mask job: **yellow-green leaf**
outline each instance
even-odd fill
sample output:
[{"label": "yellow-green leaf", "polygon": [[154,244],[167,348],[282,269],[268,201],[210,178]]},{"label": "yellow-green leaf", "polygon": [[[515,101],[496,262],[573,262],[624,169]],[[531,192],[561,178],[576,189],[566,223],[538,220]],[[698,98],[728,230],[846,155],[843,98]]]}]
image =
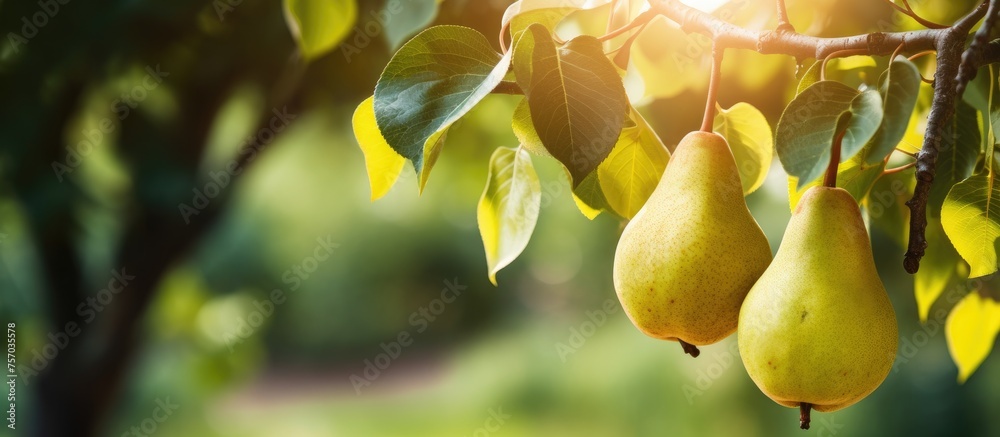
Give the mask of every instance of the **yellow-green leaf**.
[{"label": "yellow-green leaf", "polygon": [[306,59],[311,60],[319,57],[335,47],[349,32],[357,17],[357,6],[355,0],[284,0],[285,19],[291,32]]},{"label": "yellow-green leaf", "polygon": [[392,188],[399,176],[405,163],[405,158],[398,154],[390,147],[381,134],[376,123],[373,105],[373,98],[369,97],[358,106],[352,118],[354,134],[364,155],[371,189],[371,200],[375,201],[383,196]]},{"label": "yellow-green leaf", "polygon": [[645,203],[656,187],[669,160],[669,153],[658,136],[636,110],[632,109],[629,115],[635,123],[633,127],[625,128],[607,159],[599,165],[597,171],[598,181],[609,206],[621,216],[631,219]]},{"label": "yellow-green leaf", "polygon": [[762,185],[765,179],[773,157],[773,139],[770,127],[764,115],[756,108],[748,103],[740,102],[728,109],[719,109],[714,121],[714,130],[725,138],[733,152],[740,174],[744,195],[750,194]]},{"label": "yellow-green leaf", "polygon": [[496,286],[496,273],[517,258],[527,245],[537,220],[541,199],[541,188],[539,180],[532,164],[530,155],[522,148],[499,148],[494,151],[489,164],[489,175],[477,209],[477,219],[486,254],[489,279]]},{"label": "yellow-green leaf", "polygon": [[914,276],[914,291],[919,315],[921,322],[926,322],[930,309],[947,287],[956,281],[961,279],[959,272],[962,260],[949,241],[942,227],[939,219],[928,217],[928,223],[925,233],[928,244],[918,272]]},{"label": "yellow-green leaf", "polygon": [[[864,205],[869,215],[872,228],[876,228],[887,234],[899,247],[904,248],[908,245],[909,210],[904,203],[912,198],[915,187],[915,170],[911,168],[903,171],[880,175],[873,185],[864,201]],[[942,234],[945,244],[951,245]]]},{"label": "yellow-green leaf", "polygon": [[982,171],[955,185],[945,199],[942,209],[942,223],[945,231],[957,251],[970,265],[970,278],[985,276],[997,271],[997,257],[996,242],[1000,234],[1000,185],[996,184],[992,175],[986,171]]},{"label": "yellow-green leaf", "polygon": [[513,132],[522,146],[530,152],[542,156],[551,156],[542,143],[532,123],[530,109],[527,99],[521,99],[513,114],[512,127]]},{"label": "yellow-green leaf", "polygon": [[964,383],[979,366],[991,352],[1000,326],[1000,304],[974,291],[965,296],[954,308],[949,315],[946,322],[945,330],[949,351],[959,370],[958,379],[960,383]]},{"label": "yellow-green leaf", "polygon": [[[573,198],[575,203],[582,214],[589,219],[592,220],[598,216],[602,210],[610,208],[600,185],[597,171],[595,170],[584,179],[573,191]],[[566,175],[572,185],[572,178],[567,169]]]}]

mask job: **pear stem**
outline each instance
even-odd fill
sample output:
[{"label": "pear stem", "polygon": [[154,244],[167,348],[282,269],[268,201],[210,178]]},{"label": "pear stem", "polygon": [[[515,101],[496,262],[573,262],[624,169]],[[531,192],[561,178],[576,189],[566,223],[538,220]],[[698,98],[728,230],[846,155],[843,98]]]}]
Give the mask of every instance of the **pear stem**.
[{"label": "pear stem", "polygon": [[695,358],[700,355],[700,351],[697,347],[682,340],[678,339],[678,341],[686,354],[688,354]]},{"label": "pear stem", "polygon": [[713,60],[707,97],[706,106],[702,125],[700,131],[710,133],[714,130],[713,129],[717,100],[718,89],[721,78],[721,66],[724,54],[725,47],[721,46],[714,42],[712,48]]},{"label": "pear stem", "polygon": [[834,139],[831,152],[830,162],[826,171],[823,185],[827,187],[836,187],[838,166],[840,161],[841,153],[841,144],[846,130],[837,134]]},{"label": "pear stem", "polygon": [[807,431],[810,427],[810,422],[811,420],[810,415],[810,411],[813,405],[809,403],[800,403],[800,428]]}]

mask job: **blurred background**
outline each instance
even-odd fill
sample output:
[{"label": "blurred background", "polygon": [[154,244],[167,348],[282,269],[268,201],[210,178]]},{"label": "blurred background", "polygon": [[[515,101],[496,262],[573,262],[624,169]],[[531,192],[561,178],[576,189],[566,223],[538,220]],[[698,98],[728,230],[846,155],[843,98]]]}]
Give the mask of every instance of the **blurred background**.
[{"label": "blurred background", "polygon": [[[350,129],[353,109],[369,95],[397,45],[428,24],[458,24],[478,29],[494,42],[507,0],[403,0],[405,10],[369,39],[360,37],[387,5],[381,0],[358,0],[358,21],[340,47],[306,65],[300,58],[277,0],[35,2],[0,0],[0,251],[0,322],[16,323],[18,431],[2,428],[0,435],[48,435],[319,436],[730,435],[753,436],[800,435],[796,411],[774,404],[754,386],[741,365],[733,336],[692,359],[675,343],[649,339],[633,327],[619,308],[611,280],[612,257],[622,222],[606,212],[591,222],[577,211],[562,171],[554,160],[535,157],[543,184],[542,214],[526,252],[490,285],[475,213],[493,148],[517,145],[508,121],[519,98],[492,95],[452,130],[443,154],[421,197],[410,168],[386,197],[371,203],[363,157]],[[1000,402],[1000,365],[992,357],[962,386],[943,339],[943,317],[918,323],[911,277],[903,273],[899,229],[872,229],[875,258],[900,320],[901,351],[894,371],[873,395],[845,411],[814,415],[812,434],[861,436],[904,435],[999,435],[1000,425],[990,416]],[[669,147],[701,122],[708,44],[660,21],[638,41],[627,87]],[[735,51],[727,57],[719,103],[751,102],[774,123],[795,89],[796,60]],[[916,28],[883,2],[867,0],[788,1],[798,31],[827,36]],[[765,186],[747,199],[776,251],[789,216],[786,175],[775,165]],[[733,2],[688,2],[749,27],[774,27],[772,1],[744,0]],[[948,23],[972,8],[974,1],[912,0],[916,11],[929,20]],[[858,84],[878,78],[878,65],[843,65],[841,79]],[[576,14],[559,29],[570,34],[606,17],[597,11]],[[47,24],[28,26],[41,10]]]}]

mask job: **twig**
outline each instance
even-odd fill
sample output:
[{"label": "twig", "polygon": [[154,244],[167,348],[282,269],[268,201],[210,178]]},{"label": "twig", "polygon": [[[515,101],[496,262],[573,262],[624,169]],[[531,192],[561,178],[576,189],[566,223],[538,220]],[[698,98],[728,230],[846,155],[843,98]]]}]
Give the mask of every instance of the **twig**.
[{"label": "twig", "polygon": [[934,29],[943,29],[949,27],[944,25],[938,24],[924,19],[917,14],[916,13],[909,4],[907,0],[901,0],[905,8],[897,4],[892,0],[885,0],[885,2],[904,15],[908,16],[927,28]]},{"label": "twig", "polygon": [[790,32],[794,33],[795,30],[788,17],[786,6],[784,0],[776,0],[776,4],[778,24],[775,30],[777,32]]},{"label": "twig", "polygon": [[989,0],[989,5],[982,25],[975,34],[969,47],[963,54],[961,63],[958,70],[958,75],[956,87],[956,91],[959,96],[963,94],[969,81],[975,78],[978,69],[982,62],[982,57],[989,44],[989,37],[995,26],[997,18],[1000,13],[1000,1],[996,0]]},{"label": "twig", "polygon": [[610,40],[631,30],[637,27],[643,26],[657,16],[657,13],[651,9],[640,14],[633,20],[624,26],[599,37],[596,38],[602,42]]},{"label": "twig", "polygon": [[[868,52],[864,50],[860,49],[851,49],[847,50],[842,50],[830,53],[823,59],[821,66],[820,72],[820,76],[821,80],[825,80],[825,73],[827,64],[830,60],[834,58],[864,55],[868,54]],[[893,51],[894,55],[901,46],[897,46],[897,49]]]},{"label": "twig", "polygon": [[908,51],[916,51],[934,49],[936,41],[946,30],[928,29],[904,32],[874,33],[843,37],[827,38],[811,36],[798,33],[763,30],[751,30],[731,24],[716,17],[685,5],[676,0],[649,0],[653,10],[679,24],[686,31],[704,34],[725,48],[749,49],[764,54],[781,54],[803,59],[811,58],[822,59],[831,53],[841,50],[859,49],[866,50],[867,55],[889,55],[902,43]]},{"label": "twig", "polygon": [[925,50],[914,54],[908,57],[908,60],[913,61],[922,57],[936,53],[934,50]]},{"label": "twig", "polygon": [[912,162],[898,167],[884,170],[883,175],[895,174],[912,168],[916,165],[916,162]]}]

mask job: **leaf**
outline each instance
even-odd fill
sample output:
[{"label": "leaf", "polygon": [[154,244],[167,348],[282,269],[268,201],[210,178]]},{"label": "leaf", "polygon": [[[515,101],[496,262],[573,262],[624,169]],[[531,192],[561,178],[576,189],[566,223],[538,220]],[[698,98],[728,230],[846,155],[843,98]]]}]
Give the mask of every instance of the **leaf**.
[{"label": "leaf", "polygon": [[513,3],[506,9],[501,22],[502,28],[509,28],[511,35],[516,36],[533,23],[538,23],[551,30],[564,18],[574,11],[593,9],[608,4],[612,0],[521,0]]},{"label": "leaf", "polygon": [[[392,148],[412,162],[418,174],[422,173],[426,156],[433,157],[446,129],[467,113],[484,98],[501,82],[509,67],[511,54],[502,57],[494,51],[484,36],[475,30],[458,26],[437,26],[422,32],[405,44],[392,58],[379,79],[374,96],[374,109],[379,128]],[[427,177],[421,177],[421,190]]]},{"label": "leaf", "polygon": [[981,139],[977,112],[971,105],[959,100],[955,114],[943,128],[942,137],[937,160],[934,181],[931,187],[927,206],[929,217],[940,217],[944,201],[953,186],[971,176],[979,156]]},{"label": "leaf", "polygon": [[946,320],[945,330],[949,351],[954,361],[959,368],[958,381],[963,384],[979,366],[991,352],[1000,326],[1000,304],[989,298],[981,296],[978,292],[971,292],[962,299],[953,309]]},{"label": "leaf", "polygon": [[715,117],[713,130],[721,135],[726,139],[732,150],[740,173],[744,195],[752,193],[762,185],[765,179],[773,157],[773,139],[770,127],[764,115],[756,108],[748,103],[740,102],[728,109],[720,109]]},{"label": "leaf", "polygon": [[882,123],[883,113],[882,100],[880,94],[874,90],[866,90],[858,95],[852,100],[850,108],[850,118],[842,141],[840,161],[845,161],[851,158],[865,147],[878,131]]},{"label": "leaf", "polygon": [[955,185],[944,200],[941,217],[943,227],[953,245],[961,256],[969,263],[971,271],[969,277],[974,278],[988,275],[997,271],[997,257],[996,242],[1000,234],[1000,185],[996,184],[991,174],[984,170]]},{"label": "leaf", "polygon": [[521,99],[513,114],[512,127],[513,132],[522,146],[530,152],[542,156],[551,156],[545,148],[540,139],[532,124],[530,109],[528,104],[527,99]]},{"label": "leaf", "polygon": [[[573,189],[573,195],[574,201],[583,215],[592,220],[598,216],[602,210],[612,210],[606,199],[599,182],[598,172],[594,171],[583,180],[577,187]],[[571,176],[569,181],[572,183]]]},{"label": "leaf", "polygon": [[873,134],[879,123],[874,123],[867,117],[876,117],[881,120],[880,104],[875,108],[877,94],[872,91],[861,93],[838,82],[820,81],[808,87],[791,101],[780,118],[775,137],[776,151],[784,169],[791,176],[797,177],[800,188],[820,176],[830,161],[832,143],[842,118],[848,114],[856,114],[847,121],[841,161],[851,157],[849,150],[864,144]]},{"label": "leaf", "polygon": [[[873,68],[877,66],[875,60],[869,56],[852,56],[848,57],[831,59],[827,64],[827,79],[832,80],[839,80],[849,77],[846,73],[856,69],[869,68]],[[822,80],[822,61],[819,60],[812,63],[799,80],[796,90],[796,95],[800,93],[813,84]]]},{"label": "leaf", "polygon": [[670,154],[660,139],[638,112],[632,109],[629,116],[636,122],[634,126],[624,129],[608,158],[598,166],[597,174],[600,187],[609,206],[622,217],[631,219],[645,203],[658,184],[669,159]]},{"label": "leaf", "polygon": [[541,198],[541,186],[528,153],[521,148],[497,148],[490,159],[488,179],[477,209],[477,219],[486,254],[490,281],[496,286],[496,273],[517,258],[527,245],[536,223],[539,213]]},{"label": "leaf", "polygon": [[287,24],[294,38],[298,44],[306,60],[316,59],[332,49],[347,35],[357,18],[357,6],[355,0],[284,0],[284,13]]},{"label": "leaf", "polygon": [[388,0],[383,9],[379,11],[377,19],[381,21],[385,37],[391,51],[395,51],[401,43],[418,31],[431,24],[438,13],[438,6],[441,0]]},{"label": "leaf", "polygon": [[375,118],[373,103],[373,98],[369,97],[357,107],[352,120],[355,136],[364,155],[371,189],[371,200],[375,201],[385,195],[391,188],[399,177],[406,160],[394,151],[386,142],[379,131]]},{"label": "leaf", "polygon": [[920,87],[921,77],[919,72],[914,64],[905,58],[897,57],[890,65],[887,71],[886,79],[880,89],[883,101],[884,116],[880,128],[872,141],[872,147],[867,155],[866,163],[872,165],[876,164],[881,161],[892,152],[903,138],[915,107]]},{"label": "leaf", "polygon": [[915,170],[911,168],[904,171],[888,174],[881,174],[872,186],[865,200],[864,204],[869,216],[872,227],[881,229],[885,233],[900,247],[905,248],[908,243],[909,211],[905,204],[912,197],[915,186]]},{"label": "leaf", "polygon": [[517,81],[527,97],[533,125],[547,151],[567,167],[572,177],[574,187],[595,169],[608,156],[618,139],[625,122],[628,100],[617,70],[604,54],[601,43],[595,38],[588,36],[577,37],[560,47],[556,46],[549,31],[543,26],[536,24],[529,27],[518,40],[514,49],[514,68]]},{"label": "leaf", "polygon": [[800,94],[807,88],[821,80],[821,75],[822,61],[815,61],[810,66],[803,74],[797,85],[796,91],[796,95]]},{"label": "leaf", "polygon": [[921,322],[926,322],[931,307],[949,285],[962,278],[959,269],[963,262],[961,258],[949,241],[941,224],[940,219],[929,217],[925,233],[928,244],[924,256],[921,261],[920,268],[914,276],[914,291],[919,315]]}]

